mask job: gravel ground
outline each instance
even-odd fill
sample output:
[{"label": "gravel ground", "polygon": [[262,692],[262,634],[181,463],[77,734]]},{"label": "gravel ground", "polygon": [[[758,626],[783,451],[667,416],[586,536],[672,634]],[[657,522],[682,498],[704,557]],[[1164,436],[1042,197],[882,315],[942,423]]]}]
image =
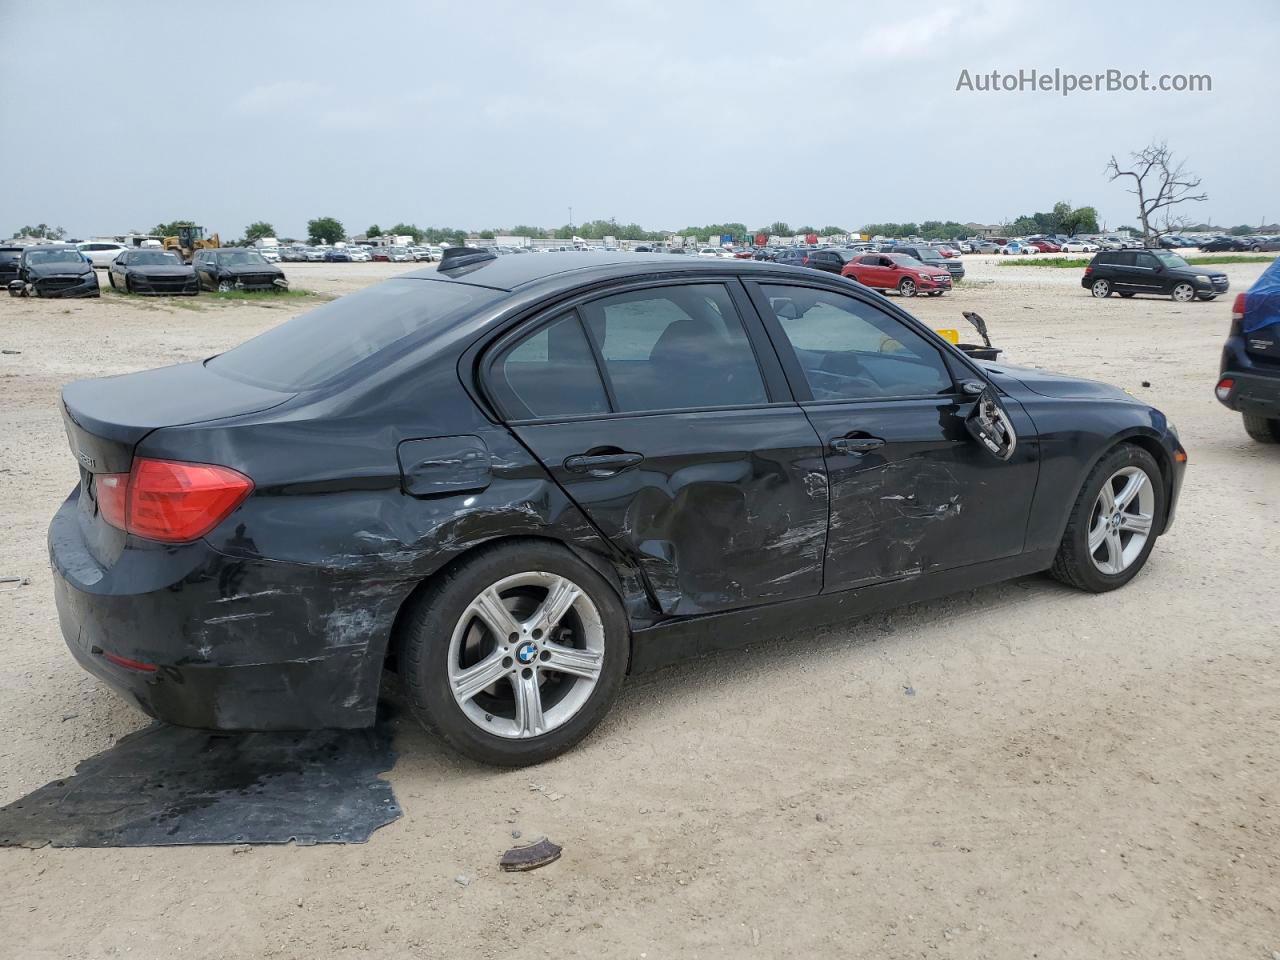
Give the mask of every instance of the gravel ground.
[{"label": "gravel ground", "polygon": [[[1211,394],[1231,300],[1178,305],[1166,299],[1091,300],[1074,270],[995,266],[995,257],[966,257],[970,278],[951,295],[908,304],[931,325],[964,327],[961,309],[981,312],[1010,360],[1114,382],[1164,409],[1179,426],[1191,459],[1177,521],[1141,576],[1121,592],[1093,597],[1035,577],[785,638],[762,637],[749,649],[634,679],[598,732],[572,753],[531,771],[493,771],[459,760],[407,723],[398,729],[399,763],[389,775],[406,815],[361,846],[0,851],[0,955],[18,957],[534,957],[716,957],[1259,958],[1280,957],[1280,684],[1274,590],[1280,579],[1280,449],[1256,445]],[[221,350],[303,309],[306,303],[174,303],[106,296],[100,301],[0,301],[0,348],[22,352],[0,356],[0,574],[30,577],[29,586],[0,585],[0,804],[16,799],[146,722],[72,662],[58,633],[45,554],[45,524],[77,478],[56,409],[63,382],[197,358]],[[285,264],[293,285],[334,296],[404,270],[402,264]],[[563,844],[562,860],[532,874],[502,874],[496,862],[516,830]],[[1262,266],[1227,265],[1234,292],[1247,288]]]}]

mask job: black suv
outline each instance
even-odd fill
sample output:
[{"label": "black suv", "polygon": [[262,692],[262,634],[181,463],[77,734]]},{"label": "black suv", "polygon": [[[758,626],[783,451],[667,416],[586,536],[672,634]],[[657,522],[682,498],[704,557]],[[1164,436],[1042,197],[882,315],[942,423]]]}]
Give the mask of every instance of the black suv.
[{"label": "black suv", "polygon": [[1219,379],[1215,391],[1219,400],[1229,408],[1242,414],[1246,431],[1254,440],[1265,443],[1280,443],[1280,260],[1275,260],[1248,292],[1237,295],[1233,310],[1230,332],[1222,353]]},{"label": "black suv", "polygon": [[1181,256],[1163,249],[1106,251],[1096,254],[1085,270],[1080,284],[1097,298],[1107,298],[1114,292],[1127,299],[1138,293],[1166,295],[1178,302],[1189,302],[1197,298],[1207,301],[1227,292],[1229,285],[1228,277],[1220,271],[1190,265]]},{"label": "black suv", "polygon": [[25,247],[19,246],[0,246],[0,285],[7,287],[9,282],[18,278],[20,258]]},{"label": "black suv", "polygon": [[958,257],[946,258],[934,247],[922,244],[911,244],[907,245],[893,245],[888,252],[908,255],[930,266],[948,270],[953,281],[961,280],[965,275],[965,269],[962,262]]}]

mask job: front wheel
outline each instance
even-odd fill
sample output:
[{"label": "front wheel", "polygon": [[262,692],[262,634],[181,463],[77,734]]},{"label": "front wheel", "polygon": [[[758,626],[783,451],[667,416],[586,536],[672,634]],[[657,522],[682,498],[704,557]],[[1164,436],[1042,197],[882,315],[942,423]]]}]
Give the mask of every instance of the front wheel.
[{"label": "front wheel", "polygon": [[218,292],[226,293],[234,290],[234,284],[228,281],[219,281],[216,288]]},{"label": "front wheel", "polygon": [[1132,444],[1122,444],[1103,457],[1087,478],[1076,499],[1051,572],[1056,579],[1086,591],[1098,593],[1115,589],[1128,583],[1144,566],[1156,541],[1166,509],[1164,487],[1160,470],[1150,453]]},{"label": "front wheel", "polygon": [[599,723],[614,701],[626,671],[630,633],[617,594],[601,575],[559,544],[533,541],[488,548],[437,579],[415,602],[400,634],[399,667],[413,710],[423,725],[465,756],[484,763],[515,767],[545,761],[573,747]]},{"label": "front wheel", "polygon": [[1112,289],[1110,281],[1103,279],[1099,279],[1094,281],[1091,287],[1092,296],[1096,298],[1106,298],[1110,296]]},{"label": "front wheel", "polygon": [[1192,284],[1184,282],[1176,284],[1171,292],[1171,297],[1175,302],[1186,303],[1195,299],[1196,293]]},{"label": "front wheel", "polygon": [[1268,418],[1262,416],[1247,414],[1242,414],[1244,427],[1248,435],[1257,442],[1271,444],[1280,443],[1280,419]]},{"label": "front wheel", "polygon": [[917,286],[914,280],[910,278],[903,278],[898,285],[897,289],[902,296],[907,297],[914,297],[917,292]]}]

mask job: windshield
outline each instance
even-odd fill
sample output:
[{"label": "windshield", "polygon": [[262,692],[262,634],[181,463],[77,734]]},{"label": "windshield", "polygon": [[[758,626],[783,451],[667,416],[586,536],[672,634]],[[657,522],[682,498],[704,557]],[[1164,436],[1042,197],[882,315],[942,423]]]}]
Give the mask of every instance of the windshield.
[{"label": "windshield", "polygon": [[505,295],[491,289],[445,281],[406,279],[387,281],[348,295],[286,322],[208,361],[209,367],[225,375],[271,389],[291,392],[315,387],[412,334],[432,328],[442,328]]},{"label": "windshield", "polygon": [[1152,252],[1166,267],[1173,268],[1184,268],[1190,265],[1180,256],[1171,252],[1163,250],[1153,250]]},{"label": "windshield", "polygon": [[255,264],[260,264],[266,262],[260,254],[255,251],[242,250],[240,251],[224,251],[220,253],[218,258],[220,263],[226,265]]},{"label": "windshield", "polygon": [[74,249],[56,249],[54,250],[28,250],[26,254],[27,262],[32,264],[55,263],[73,263],[82,265],[86,263],[84,255]]},{"label": "windshield", "polygon": [[156,252],[144,252],[132,254],[127,262],[131,265],[164,265],[168,266],[179,265],[178,258],[173,254],[154,251]]}]

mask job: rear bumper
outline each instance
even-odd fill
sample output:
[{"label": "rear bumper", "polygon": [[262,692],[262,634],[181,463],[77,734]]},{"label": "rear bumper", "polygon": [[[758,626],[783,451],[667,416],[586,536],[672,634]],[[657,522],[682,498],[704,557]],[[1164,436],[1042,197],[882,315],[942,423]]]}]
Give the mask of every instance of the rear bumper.
[{"label": "rear bumper", "polygon": [[1225,406],[1234,411],[1273,418],[1280,418],[1280,364],[1257,361],[1245,348],[1246,334],[1233,334],[1225,343],[1220,365],[1220,377],[1231,377],[1235,382],[1227,398],[1218,398]]},{"label": "rear bumper", "polygon": [[318,567],[227,557],[202,541],[175,547],[130,539],[110,568],[100,565],[86,546],[77,491],[60,507],[49,528],[49,545],[56,605],[63,636],[75,660],[147,714],[177,725],[226,730],[278,730],[363,727],[373,723],[387,639],[406,587],[358,582]]}]

